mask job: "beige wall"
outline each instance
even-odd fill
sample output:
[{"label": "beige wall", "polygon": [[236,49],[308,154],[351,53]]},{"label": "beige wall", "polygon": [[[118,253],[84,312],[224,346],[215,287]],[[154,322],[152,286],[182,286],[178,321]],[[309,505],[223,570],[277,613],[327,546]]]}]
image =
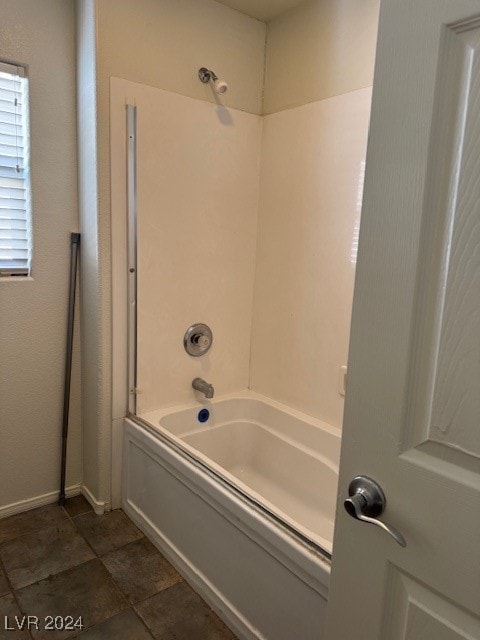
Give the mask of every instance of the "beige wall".
[{"label": "beige wall", "polygon": [[84,488],[91,501],[96,502],[99,511],[109,506],[110,492],[110,443],[111,439],[110,378],[110,305],[108,280],[109,266],[109,255],[104,249],[105,226],[99,216],[98,165],[96,25],[96,9],[95,0],[82,0],[77,2],[77,82],[79,203],[82,240],[81,283],[82,302],[81,313],[82,334],[81,338],[82,356],[82,418],[83,428]]},{"label": "beige wall", "polygon": [[[4,506],[34,499],[58,491],[59,482],[65,342],[70,247],[70,231],[78,231],[76,165],[75,46],[74,1],[67,0],[0,0],[0,58],[29,65],[31,121],[31,154],[33,201],[33,279],[24,281],[0,281],[0,512]],[[67,485],[76,485],[82,481],[82,459],[80,417],[79,327],[77,322],[72,389],[69,456]],[[25,502],[16,507],[29,506]]]},{"label": "beige wall", "polygon": [[309,0],[269,22],[267,32],[266,72],[264,112],[268,114],[287,108],[331,97],[372,85],[376,38],[378,24],[379,0]]},{"label": "beige wall", "polygon": [[217,0],[223,4],[236,9],[265,22],[266,22],[297,5],[301,4],[302,0],[223,0]]},{"label": "beige wall", "polygon": [[98,54],[100,95],[108,91],[108,78],[112,76],[122,78],[184,95],[214,102],[214,98],[210,87],[199,82],[197,72],[200,67],[207,66],[229,82],[229,92],[221,98],[223,104],[253,113],[261,113],[262,105],[265,38],[265,24],[211,0],[101,0],[97,2],[98,20]]}]

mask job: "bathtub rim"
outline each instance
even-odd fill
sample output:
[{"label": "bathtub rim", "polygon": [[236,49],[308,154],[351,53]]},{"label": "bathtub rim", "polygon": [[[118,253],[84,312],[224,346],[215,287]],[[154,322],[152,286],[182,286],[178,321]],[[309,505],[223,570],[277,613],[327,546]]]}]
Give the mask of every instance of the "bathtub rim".
[{"label": "bathtub rim", "polygon": [[211,400],[200,398],[200,394],[190,402],[181,404],[167,405],[157,409],[140,412],[127,417],[137,416],[136,417],[152,416],[158,421],[176,412],[203,407],[207,408],[212,404],[218,403],[231,400],[251,400],[261,402],[275,409],[288,414],[297,419],[323,431],[334,437],[338,437],[340,444],[342,431],[341,428],[334,426],[323,420],[269,397],[248,389],[244,389],[238,391],[220,395]]},{"label": "bathtub rim", "polygon": [[[124,443],[131,442],[143,451],[208,504],[295,575],[327,600],[331,567],[331,560],[324,551],[308,541],[302,540],[296,533],[281,525],[273,518],[268,515],[262,507],[255,506],[239,492],[233,491],[228,484],[220,480],[194,458],[184,455],[182,451],[164,438],[159,438],[159,432],[131,418],[127,416],[124,420]],[[123,471],[122,505],[132,510],[139,517],[138,508],[131,503],[126,494],[129,470],[126,464]],[[128,454],[128,446],[124,450],[125,461]]]},{"label": "bathtub rim", "polygon": [[[249,493],[248,488],[244,490],[212,466],[221,467],[190,445],[183,442],[181,438],[170,433],[160,422],[161,418],[181,410],[192,409],[203,404],[195,400],[192,403],[166,407],[143,414],[154,414],[157,421],[155,424],[138,415],[128,415],[126,419],[145,429],[156,437],[186,460],[193,463],[211,478],[238,499],[261,513],[280,530],[286,533],[311,552],[318,554],[330,564],[332,559],[332,552],[327,549],[278,515]],[[239,392],[222,395],[214,400],[217,402],[240,399],[257,400],[294,416],[317,428],[324,430],[330,435],[341,438],[341,430],[313,417],[249,390]]]}]

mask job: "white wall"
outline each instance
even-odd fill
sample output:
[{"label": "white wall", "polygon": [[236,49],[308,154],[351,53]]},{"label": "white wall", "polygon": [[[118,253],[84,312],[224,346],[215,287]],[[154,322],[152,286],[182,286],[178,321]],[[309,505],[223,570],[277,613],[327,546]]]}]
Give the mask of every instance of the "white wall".
[{"label": "white wall", "polygon": [[352,256],[358,231],[371,94],[371,89],[362,89],[264,117],[255,299],[252,330],[251,389],[340,427],[342,422],[343,398],[338,391],[339,367],[347,364],[347,357],[355,268]]},{"label": "white wall", "polygon": [[[250,337],[254,282],[262,117],[138,84],[119,80],[112,83],[112,109],[123,112],[126,95],[137,107],[138,296],[137,407],[140,413],[161,407],[192,401],[196,395],[191,386],[192,379],[200,375],[213,384],[218,395],[247,388],[249,377]],[[201,358],[190,357],[183,348],[183,333],[194,322],[204,322],[212,328],[214,341],[209,353]]]},{"label": "white wall", "polygon": [[[70,246],[70,231],[78,231],[76,165],[75,44],[74,1],[68,0],[0,0],[0,58],[26,64],[29,68],[31,111],[31,155],[33,202],[33,265],[32,280],[0,281],[0,516],[4,506],[14,504],[13,509],[28,505],[28,501],[59,490],[63,387]],[[77,321],[73,372],[67,485],[76,485],[82,481],[82,449],[81,445],[79,327]]]}]

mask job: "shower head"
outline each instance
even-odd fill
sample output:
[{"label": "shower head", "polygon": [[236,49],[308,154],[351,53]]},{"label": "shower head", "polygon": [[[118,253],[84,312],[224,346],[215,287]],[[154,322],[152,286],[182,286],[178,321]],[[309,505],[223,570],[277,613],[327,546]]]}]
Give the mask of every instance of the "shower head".
[{"label": "shower head", "polygon": [[219,94],[223,94],[227,92],[228,88],[228,86],[226,82],[219,79],[218,79],[214,81],[214,87],[215,91]]},{"label": "shower head", "polygon": [[212,81],[214,89],[217,94],[225,94],[228,88],[228,84],[224,81],[218,78],[218,77],[213,71],[203,67],[199,69],[198,76],[202,83],[206,84]]}]

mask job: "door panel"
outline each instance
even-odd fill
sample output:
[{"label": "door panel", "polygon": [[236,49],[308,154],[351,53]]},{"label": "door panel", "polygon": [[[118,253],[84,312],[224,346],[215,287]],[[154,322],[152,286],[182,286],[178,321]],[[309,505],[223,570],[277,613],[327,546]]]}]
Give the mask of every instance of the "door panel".
[{"label": "door panel", "polygon": [[[480,229],[480,0],[383,0],[381,15],[350,345],[349,368],[327,628],[328,640],[447,640],[480,639]],[[386,493],[387,507],[380,519],[397,527],[408,540],[405,550],[378,528],[351,518],[342,507],[350,480],[359,473],[374,478]]]},{"label": "door panel", "polygon": [[415,580],[399,571],[392,570],[387,588],[389,595],[385,607],[383,638],[387,640],[477,640],[478,624],[476,619]]},{"label": "door panel", "polygon": [[479,418],[480,414],[480,395],[478,385],[480,378],[480,213],[480,80],[480,21],[474,20],[467,23],[445,26],[440,53],[438,88],[435,104],[431,138],[432,142],[426,187],[425,224],[421,246],[419,291],[418,304],[417,372],[412,372],[412,412],[405,423],[414,430],[407,447],[431,442],[443,445],[424,448],[443,459],[457,460],[460,465],[476,465],[480,456]]}]

